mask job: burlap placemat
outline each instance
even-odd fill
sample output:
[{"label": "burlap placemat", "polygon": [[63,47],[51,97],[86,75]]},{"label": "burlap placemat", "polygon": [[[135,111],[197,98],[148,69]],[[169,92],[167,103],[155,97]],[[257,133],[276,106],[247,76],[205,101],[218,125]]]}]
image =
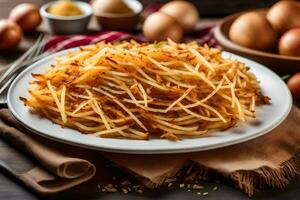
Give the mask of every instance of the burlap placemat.
[{"label": "burlap placemat", "polygon": [[[112,162],[121,169],[137,178],[146,186],[150,188],[160,187],[166,180],[172,178],[181,170],[183,166],[192,165],[196,165],[198,169],[196,176],[206,177],[212,171],[216,172],[221,175],[233,181],[235,185],[249,195],[253,195],[256,190],[266,187],[284,188],[292,180],[296,178],[300,171],[300,155],[298,151],[300,146],[300,109],[294,106],[287,119],[280,125],[272,131],[261,137],[244,143],[214,150],[193,153],[164,155],[144,155],[122,154],[100,152],[101,155]],[[53,143],[49,140],[43,140],[43,145],[35,145],[40,142],[27,135],[23,127],[18,123],[7,109],[0,110],[0,117],[5,123],[1,124],[0,131],[2,136],[11,141],[20,148],[32,155],[55,177],[60,177],[60,171],[58,166],[66,162],[64,152],[62,151],[64,144],[60,144],[61,148],[49,148]],[[32,175],[37,181],[41,177],[38,173]],[[96,151],[88,156],[95,157],[100,155]],[[39,192],[39,187],[34,187],[31,183],[30,187]],[[102,170],[101,163],[97,163],[96,168]],[[75,149],[72,154],[73,156],[78,154]],[[64,184],[62,183],[61,190],[64,190]],[[83,164],[86,167],[91,165]],[[55,185],[59,188],[59,184]],[[66,170],[61,170],[65,173]]]}]

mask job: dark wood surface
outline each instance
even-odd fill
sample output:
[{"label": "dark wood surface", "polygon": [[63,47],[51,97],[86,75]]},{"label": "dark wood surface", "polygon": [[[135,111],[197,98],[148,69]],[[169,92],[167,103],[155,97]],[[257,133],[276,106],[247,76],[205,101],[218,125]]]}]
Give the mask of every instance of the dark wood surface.
[{"label": "dark wood surface", "polygon": [[[0,200],[22,200],[49,199],[53,200],[60,199],[69,200],[80,199],[89,200],[102,199],[106,200],[117,199],[125,199],[142,200],[159,199],[166,200],[171,199],[175,200],[188,199],[199,199],[214,200],[219,199],[242,200],[250,199],[245,194],[240,191],[235,189],[232,185],[224,180],[220,183],[210,182],[201,183],[205,186],[205,191],[209,192],[208,196],[197,195],[196,192],[189,192],[185,189],[171,189],[160,191],[156,190],[143,195],[133,193],[129,194],[116,193],[112,194],[103,194],[97,187],[97,181],[105,176],[105,172],[99,172],[96,179],[83,184],[61,193],[49,196],[40,196],[27,189],[20,183],[7,174],[0,170]],[[21,152],[18,151],[0,138],[0,160],[4,161],[16,171],[21,171],[31,166],[34,162]],[[275,189],[267,189],[261,192],[251,199],[264,200],[284,200],[282,199],[296,200],[300,199],[300,182],[294,182],[283,190]],[[27,35],[18,49],[12,52],[0,52],[0,67],[12,61],[28,48],[36,38],[36,34]],[[21,2],[25,2],[22,0],[0,0],[0,18],[4,18],[7,17],[9,10],[15,5]],[[27,0],[27,2],[33,2],[39,4],[41,4],[46,1],[38,0]],[[203,20],[203,23],[210,23],[216,20],[211,20]],[[218,191],[212,191],[212,187],[218,185]],[[123,174],[119,176],[124,176]]]}]

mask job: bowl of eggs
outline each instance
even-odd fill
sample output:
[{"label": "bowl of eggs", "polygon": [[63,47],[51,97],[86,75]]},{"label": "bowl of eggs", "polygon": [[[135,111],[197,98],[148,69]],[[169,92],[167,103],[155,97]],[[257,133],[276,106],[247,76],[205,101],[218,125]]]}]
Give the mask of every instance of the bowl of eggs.
[{"label": "bowl of eggs", "polygon": [[0,22],[0,50],[1,52],[6,51],[10,51],[15,49],[21,41],[24,34],[30,33],[35,31],[42,21],[41,17],[39,14],[39,10],[37,6],[33,4],[29,3],[20,3],[11,10],[8,19],[1,19]]},{"label": "bowl of eggs", "polygon": [[268,9],[262,9],[244,12],[231,15],[223,19],[221,23],[214,29],[214,36],[223,49],[244,56],[261,63],[268,67],[277,73],[281,75],[291,74],[300,71],[300,3],[295,1],[280,1]]}]

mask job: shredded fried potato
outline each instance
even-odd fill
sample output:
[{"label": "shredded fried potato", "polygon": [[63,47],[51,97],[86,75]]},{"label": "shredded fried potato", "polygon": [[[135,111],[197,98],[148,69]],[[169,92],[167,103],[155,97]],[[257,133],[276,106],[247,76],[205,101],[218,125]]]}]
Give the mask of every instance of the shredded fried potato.
[{"label": "shredded fried potato", "polygon": [[238,121],[245,121],[250,117],[254,118],[256,105],[269,103],[269,98],[261,94],[259,82],[256,78],[242,62],[222,58],[220,50],[198,46],[195,42],[178,44],[170,40],[164,42],[149,44],[145,43],[141,44],[133,41],[114,44],[102,42],[91,46],[83,47],[64,56],[57,58],[56,64],[52,66],[44,74],[32,74],[35,80],[30,84],[29,92],[30,96],[26,98],[20,97],[21,100],[35,112],[50,119],[55,123],[78,130],[86,134],[91,134],[101,137],[143,139],[159,136],[166,139],[176,140],[186,137],[202,136],[212,129],[222,130],[235,126]]}]

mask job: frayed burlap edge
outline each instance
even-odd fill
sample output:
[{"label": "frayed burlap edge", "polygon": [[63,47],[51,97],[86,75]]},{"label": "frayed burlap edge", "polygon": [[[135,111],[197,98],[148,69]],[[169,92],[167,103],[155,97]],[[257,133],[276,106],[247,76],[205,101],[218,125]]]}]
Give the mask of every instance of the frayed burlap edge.
[{"label": "frayed burlap edge", "polygon": [[198,168],[198,179],[207,179],[209,172],[215,172],[227,178],[232,181],[235,186],[240,189],[244,192],[249,196],[253,196],[255,192],[262,189],[267,187],[282,188],[286,187],[291,181],[297,179],[300,174],[300,150],[298,150],[297,153],[288,160],[284,162],[276,169],[266,166],[253,170],[240,170],[227,174],[217,170],[213,170],[206,167],[198,163],[193,162],[189,161],[185,162],[185,164],[180,167],[175,167],[168,172],[159,176],[152,180],[142,176],[139,176],[139,174],[135,174],[138,179],[147,187],[152,189],[160,186],[165,183],[166,180],[175,176],[178,172],[184,168],[183,166],[191,165],[191,163],[195,164]]},{"label": "frayed burlap edge", "polygon": [[251,196],[258,190],[268,187],[280,188],[281,189],[287,186],[290,182],[290,181],[294,180],[298,178],[300,174],[300,150],[298,150],[296,154],[288,160],[282,163],[278,168],[274,169],[267,166],[262,167],[255,170],[241,170],[231,173],[228,177],[233,181],[236,186],[250,196]]},{"label": "frayed burlap edge", "polygon": [[[149,179],[145,177],[140,177],[141,182],[148,188],[152,189],[155,188],[160,187],[163,183],[168,183],[167,179],[172,179],[179,176],[182,176],[183,171],[186,175],[186,179],[194,179],[196,174],[198,179],[206,179],[208,174],[208,168],[204,167],[199,167],[196,163],[191,160],[187,159],[182,165],[178,165],[174,167],[169,171],[166,173],[156,177],[153,179]],[[185,173],[188,171],[193,171],[193,173],[187,172],[189,173]],[[196,166],[198,168],[195,170]]]}]

